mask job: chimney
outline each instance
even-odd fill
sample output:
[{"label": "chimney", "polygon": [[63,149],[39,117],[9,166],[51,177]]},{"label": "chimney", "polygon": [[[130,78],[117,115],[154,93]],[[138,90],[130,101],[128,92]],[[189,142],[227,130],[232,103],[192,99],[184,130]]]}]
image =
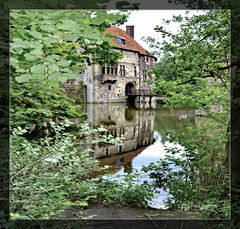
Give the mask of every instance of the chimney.
[{"label": "chimney", "polygon": [[134,37],[134,26],[126,26],[126,33],[132,37],[133,39]]}]

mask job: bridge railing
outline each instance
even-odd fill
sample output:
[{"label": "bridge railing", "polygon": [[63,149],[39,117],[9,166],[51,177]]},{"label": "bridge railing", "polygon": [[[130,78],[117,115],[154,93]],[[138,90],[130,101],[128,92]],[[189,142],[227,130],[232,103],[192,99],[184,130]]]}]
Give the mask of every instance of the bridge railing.
[{"label": "bridge railing", "polygon": [[150,89],[142,89],[138,90],[131,90],[127,92],[127,95],[153,95],[154,94],[152,90]]},{"label": "bridge railing", "polygon": [[154,96],[161,97],[165,97],[165,95],[163,94],[158,93],[154,93],[153,90],[149,89],[141,89],[139,90],[131,90],[126,93],[127,96]]}]

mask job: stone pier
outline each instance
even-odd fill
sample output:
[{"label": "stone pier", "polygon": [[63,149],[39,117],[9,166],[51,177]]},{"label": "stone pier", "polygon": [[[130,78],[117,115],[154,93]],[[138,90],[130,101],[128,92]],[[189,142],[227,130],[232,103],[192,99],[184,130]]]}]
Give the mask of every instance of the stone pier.
[{"label": "stone pier", "polygon": [[154,96],[137,96],[136,95],[135,100],[134,102],[136,107],[139,108],[156,108],[156,100]]}]

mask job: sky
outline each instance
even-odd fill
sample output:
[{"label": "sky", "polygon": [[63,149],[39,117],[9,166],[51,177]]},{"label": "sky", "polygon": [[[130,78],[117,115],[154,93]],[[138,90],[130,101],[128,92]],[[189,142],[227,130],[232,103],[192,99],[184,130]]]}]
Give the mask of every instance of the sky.
[{"label": "sky", "polygon": [[[130,15],[127,21],[127,22],[120,26],[121,29],[126,30],[126,25],[134,25],[134,39],[144,48],[149,51],[153,51],[149,48],[148,44],[144,42],[141,38],[144,37],[150,36],[156,39],[161,42],[161,34],[154,31],[154,27],[157,25],[163,25],[163,19],[170,20],[174,14],[176,16],[180,15],[184,16],[186,12],[186,10],[182,10],[178,9],[176,10],[133,10]],[[168,25],[167,29],[173,33],[177,33],[179,27],[177,23],[172,24],[174,25]],[[197,10],[191,10],[189,14],[188,13],[188,17],[193,15],[196,14],[203,14],[204,12],[205,11]]]}]

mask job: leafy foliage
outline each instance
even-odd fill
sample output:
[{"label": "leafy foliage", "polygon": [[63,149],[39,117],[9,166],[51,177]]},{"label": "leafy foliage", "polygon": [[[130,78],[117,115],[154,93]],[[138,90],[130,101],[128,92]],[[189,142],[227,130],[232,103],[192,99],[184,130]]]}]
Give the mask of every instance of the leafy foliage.
[{"label": "leafy foliage", "polygon": [[121,55],[120,52],[114,51],[113,47],[109,42],[111,37],[104,33],[105,29],[110,26],[123,23],[126,18],[126,14],[122,13],[108,13],[102,10],[12,10],[10,14],[11,34],[10,38],[11,54],[10,60],[11,70],[11,94],[12,98],[11,102],[12,122],[12,127],[31,125],[35,125],[39,131],[47,118],[64,118],[79,117],[75,103],[64,95],[64,91],[59,86],[59,82],[78,77],[77,71],[85,68],[87,64],[116,62]]},{"label": "leafy foliage", "polygon": [[183,133],[173,134],[169,132],[168,139],[169,141],[180,145],[184,147],[183,149],[176,147],[166,147],[167,155],[156,163],[153,163],[143,168],[143,171],[148,172],[154,177],[157,177],[155,185],[162,188],[169,191],[169,196],[166,202],[167,206],[171,209],[181,209],[183,205],[190,206],[200,206],[194,210],[198,210],[203,216],[217,218],[229,218],[230,214],[230,188],[229,169],[225,166],[226,160],[225,145],[227,141],[227,137],[224,133],[224,125],[209,120],[203,124],[194,128],[190,127]]},{"label": "leafy foliage", "polygon": [[81,118],[82,114],[77,111],[77,107],[72,100],[68,98],[65,94],[63,90],[59,89],[54,90],[46,92],[44,88],[40,88],[41,85],[39,85],[38,91],[31,88],[29,84],[24,84],[20,88],[18,84],[14,84],[12,88],[11,105],[11,126],[14,128],[18,126],[27,127],[29,124],[36,125],[33,134],[45,127],[44,126],[46,121],[52,119],[58,119],[71,118],[76,117]]},{"label": "leafy foliage", "polygon": [[168,31],[162,26],[156,26],[154,29],[162,34],[163,41],[161,44],[153,38],[146,38],[150,45],[156,48],[154,52],[162,56],[159,65],[153,71],[156,77],[156,84],[155,88],[156,92],[165,94],[169,98],[166,102],[168,106],[177,107],[184,107],[197,108],[204,107],[208,112],[213,105],[220,104],[229,111],[229,105],[230,81],[229,77],[230,59],[230,15],[228,10],[218,10],[214,11],[208,11],[201,15],[196,15],[192,17],[185,16],[185,18],[178,16],[174,16],[172,20],[163,22],[168,26],[171,22],[176,23],[180,23],[180,29],[178,33],[174,34]]},{"label": "leafy foliage", "polygon": [[[103,61],[109,61],[110,57],[106,54],[114,47],[109,46],[110,38],[103,34],[106,28],[125,20],[125,16],[118,14],[109,14],[105,11],[69,10],[15,10],[10,13],[11,19],[11,56],[10,63],[13,68],[12,74],[18,83],[27,82],[30,80],[53,80],[57,81],[76,77],[75,71],[79,70],[86,61],[93,63],[99,62],[99,55]],[[116,60],[119,56],[119,52],[111,52],[111,58]],[[77,52],[78,47],[81,51]]]},{"label": "leafy foliage", "polygon": [[147,196],[152,195],[139,185],[132,186],[130,178],[126,184],[126,188],[116,183],[112,185],[109,181],[98,178],[88,178],[91,172],[107,169],[107,167],[98,167],[98,161],[91,157],[92,150],[88,146],[89,142],[92,142],[90,138],[95,132],[99,134],[99,142],[115,143],[119,143],[119,140],[106,139],[101,133],[106,132],[105,128],[91,129],[89,126],[81,124],[79,130],[80,144],[75,145],[79,140],[74,136],[65,131],[71,123],[66,121],[60,125],[51,122],[51,125],[55,132],[55,137],[45,137],[38,140],[28,140],[22,136],[27,130],[20,127],[14,129],[11,138],[11,212],[13,218],[44,219],[55,218],[59,217],[63,212],[65,206],[70,206],[87,207],[89,202],[96,200],[114,204],[115,200],[118,204],[131,203],[139,203],[139,198],[143,200]]},{"label": "leafy foliage", "polygon": [[[173,19],[164,22],[165,26],[156,26],[154,29],[162,34],[163,42],[161,43],[150,37],[145,39],[151,46],[155,48],[155,53],[161,55],[161,59],[159,65],[152,71],[155,75],[155,92],[166,95],[165,106],[176,108],[199,108],[204,109],[205,113],[210,120],[200,126],[193,128],[189,127],[185,133],[170,134],[168,138],[173,142],[185,147],[183,150],[176,148],[166,148],[168,154],[156,164],[152,164],[142,170],[148,172],[152,172],[158,179],[155,184],[168,190],[171,195],[168,199],[167,203],[170,208],[179,208],[186,203],[189,206],[195,205],[211,206],[208,208],[202,208],[198,209],[205,216],[210,217],[229,218],[230,211],[229,186],[229,168],[228,161],[229,154],[228,150],[230,99],[230,33],[230,14],[228,10],[217,10],[215,11],[207,11],[201,15],[195,15],[191,17],[174,16]],[[180,29],[176,35],[164,29],[172,22],[180,24]],[[213,109],[215,106],[222,107],[219,110]]]}]

